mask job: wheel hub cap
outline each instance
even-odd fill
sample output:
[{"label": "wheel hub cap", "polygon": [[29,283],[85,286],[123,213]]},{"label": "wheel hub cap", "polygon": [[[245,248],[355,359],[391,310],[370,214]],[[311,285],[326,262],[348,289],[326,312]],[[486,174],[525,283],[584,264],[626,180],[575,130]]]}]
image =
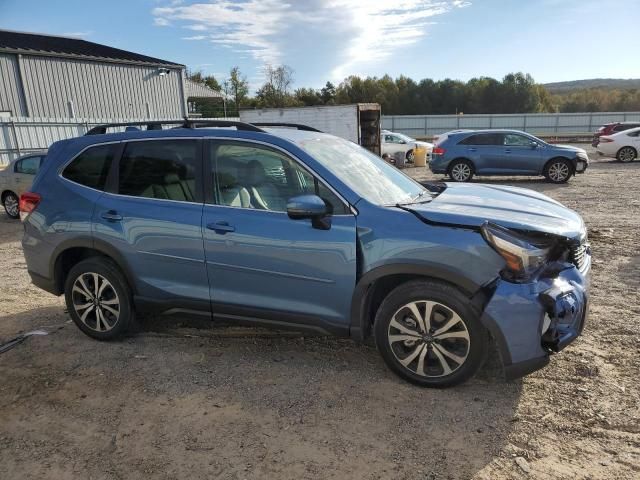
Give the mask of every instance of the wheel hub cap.
[{"label": "wheel hub cap", "polygon": [[99,332],[106,332],[114,328],[118,321],[120,312],[120,307],[119,298],[115,289],[111,283],[103,276],[97,273],[89,272],[80,275],[73,284],[72,293],[72,299],[74,310],[84,325],[93,330]]},{"label": "wheel hub cap", "polygon": [[443,377],[451,374],[461,367],[465,362],[469,353],[470,343],[470,337],[466,324],[458,314],[450,308],[438,302],[424,300],[412,302],[400,308],[394,315],[388,327],[388,340],[391,350],[398,361],[407,369],[414,373],[424,377]]}]

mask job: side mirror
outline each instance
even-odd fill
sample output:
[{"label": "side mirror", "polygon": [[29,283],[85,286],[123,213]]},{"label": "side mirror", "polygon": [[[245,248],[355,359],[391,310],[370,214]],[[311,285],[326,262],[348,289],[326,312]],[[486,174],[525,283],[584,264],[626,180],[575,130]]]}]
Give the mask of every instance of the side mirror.
[{"label": "side mirror", "polygon": [[301,195],[289,199],[287,203],[287,213],[289,217],[294,220],[312,219],[312,227],[323,230],[328,230],[331,225],[329,216],[327,218],[328,210],[326,204],[318,195]]},{"label": "side mirror", "polygon": [[531,149],[537,149],[539,146],[540,145],[536,142],[532,141],[530,145]]}]

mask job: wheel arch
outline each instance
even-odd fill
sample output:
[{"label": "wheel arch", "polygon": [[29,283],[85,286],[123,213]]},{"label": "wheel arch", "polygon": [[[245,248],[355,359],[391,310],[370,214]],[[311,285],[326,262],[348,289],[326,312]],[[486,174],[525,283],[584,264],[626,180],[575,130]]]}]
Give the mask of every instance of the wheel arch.
[{"label": "wheel arch", "polygon": [[576,158],[572,159],[561,155],[556,155],[558,156],[553,157],[546,161],[543,167],[542,172],[544,175],[551,164],[553,162],[559,160],[563,160],[569,162],[570,165],[572,170],[571,175],[575,175],[575,170]]},{"label": "wheel arch", "polygon": [[370,335],[372,326],[376,311],[386,296],[397,286],[408,281],[420,279],[441,281],[457,288],[474,302],[484,305],[486,300],[483,291],[482,286],[469,278],[462,273],[440,265],[430,264],[393,264],[378,267],[364,274],[358,282],[353,292],[351,307],[350,330],[350,336],[356,340],[363,341]]},{"label": "wheel arch", "polygon": [[58,246],[51,257],[50,270],[54,283],[55,293],[60,294],[64,293],[64,286],[67,275],[72,267],[79,262],[88,258],[95,257],[102,257],[107,259],[114,263],[124,275],[129,285],[135,293],[135,283],[132,281],[133,277],[126,261],[123,257],[114,247],[107,243],[102,241],[96,240],[90,237],[78,238],[68,242],[65,242]]}]

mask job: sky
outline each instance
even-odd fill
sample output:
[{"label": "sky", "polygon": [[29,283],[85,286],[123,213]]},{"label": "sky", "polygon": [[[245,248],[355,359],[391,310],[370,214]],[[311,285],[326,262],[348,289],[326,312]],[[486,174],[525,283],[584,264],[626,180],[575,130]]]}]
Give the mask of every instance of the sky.
[{"label": "sky", "polygon": [[328,81],[338,83],[349,75],[378,76],[389,74],[394,78],[402,74],[418,80],[423,78],[467,80],[479,76],[501,78],[509,72],[522,71],[530,74],[540,83],[592,78],[640,78],[640,36],[634,33],[640,24],[640,0],[99,0],[0,0],[0,29],[6,29],[80,37],[87,40],[183,64],[193,71],[199,70],[223,80],[232,66],[239,66],[254,90],[260,85],[265,64],[286,64],[294,69],[294,87],[321,87]]}]

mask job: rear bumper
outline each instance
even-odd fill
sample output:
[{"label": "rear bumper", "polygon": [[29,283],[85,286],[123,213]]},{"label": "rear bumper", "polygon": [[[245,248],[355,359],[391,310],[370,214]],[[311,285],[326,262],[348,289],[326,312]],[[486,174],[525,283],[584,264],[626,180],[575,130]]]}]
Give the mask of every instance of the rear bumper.
[{"label": "rear bumper", "polygon": [[527,284],[516,284],[501,279],[497,281],[494,294],[489,301],[481,318],[482,322],[494,337],[501,355],[506,377],[510,379],[517,378],[544,367],[549,361],[549,356],[560,351],[577,339],[582,332],[588,316],[590,259],[581,273],[575,266],[568,264],[554,279],[543,279]]}]

